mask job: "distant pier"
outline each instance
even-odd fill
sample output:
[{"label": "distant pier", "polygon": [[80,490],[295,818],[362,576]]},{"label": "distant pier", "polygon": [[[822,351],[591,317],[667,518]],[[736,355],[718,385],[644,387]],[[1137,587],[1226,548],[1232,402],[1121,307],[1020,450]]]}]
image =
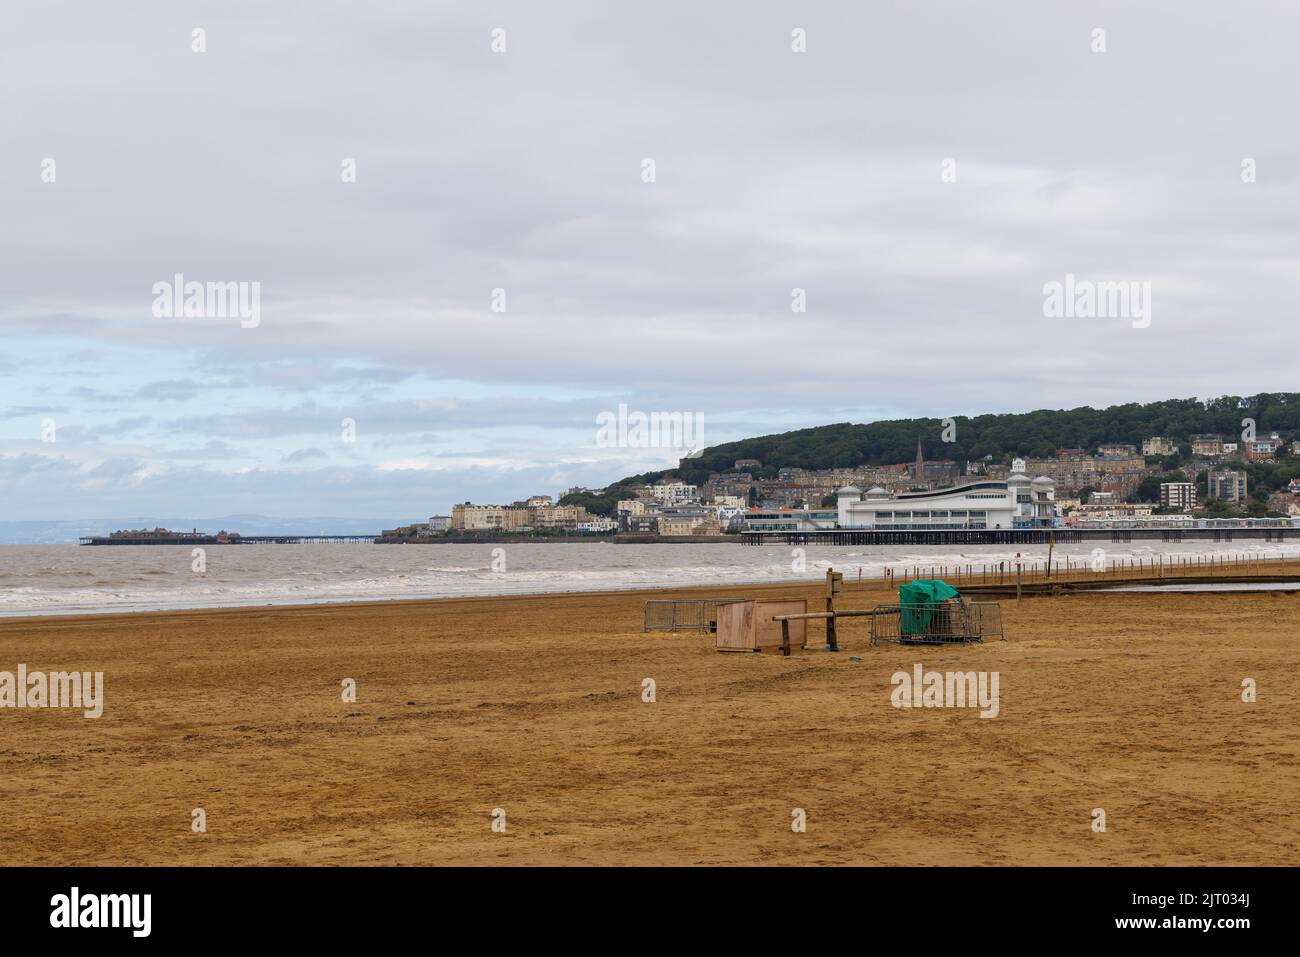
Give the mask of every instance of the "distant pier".
[{"label": "distant pier", "polygon": [[128,537],[92,536],[80,537],[79,545],[104,546],[128,545],[133,546],[155,545],[284,544],[300,544],[375,543],[379,535],[245,535],[222,537],[216,535],[188,534],[170,536]]}]

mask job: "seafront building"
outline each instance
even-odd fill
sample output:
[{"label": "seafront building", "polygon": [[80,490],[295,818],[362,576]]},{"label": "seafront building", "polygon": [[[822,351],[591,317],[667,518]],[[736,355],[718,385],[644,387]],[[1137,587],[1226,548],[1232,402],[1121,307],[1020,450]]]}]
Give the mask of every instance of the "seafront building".
[{"label": "seafront building", "polygon": [[1023,462],[1017,460],[1007,480],[981,480],[952,487],[921,492],[891,492],[876,486],[865,493],[852,485],[837,492],[837,520],[840,528],[891,530],[932,529],[991,529],[1053,526],[1056,522],[1053,480],[1045,476],[1030,479],[1023,470]]},{"label": "seafront building", "polygon": [[801,532],[833,529],[837,527],[839,512],[834,508],[788,508],[766,509],[754,508],[744,513],[744,531]]},{"label": "seafront building", "polygon": [[477,532],[521,532],[541,529],[579,531],[582,523],[590,520],[585,506],[551,505],[549,495],[534,498],[544,500],[545,504],[530,505],[526,502],[518,502],[508,506],[494,505],[480,505],[467,502],[454,505],[448,526],[451,530]]}]

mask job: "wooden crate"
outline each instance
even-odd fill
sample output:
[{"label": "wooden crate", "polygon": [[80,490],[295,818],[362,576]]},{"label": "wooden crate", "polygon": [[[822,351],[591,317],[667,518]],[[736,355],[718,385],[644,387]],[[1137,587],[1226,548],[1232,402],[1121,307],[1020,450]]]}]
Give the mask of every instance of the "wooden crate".
[{"label": "wooden crate", "polygon": [[[803,599],[770,599],[766,600],[735,602],[718,606],[715,647],[720,651],[753,651],[780,652],[782,643],[781,623],[772,620],[773,616],[807,613],[807,602]],[[806,646],[807,621],[801,620],[789,622],[791,649],[802,649]]]}]

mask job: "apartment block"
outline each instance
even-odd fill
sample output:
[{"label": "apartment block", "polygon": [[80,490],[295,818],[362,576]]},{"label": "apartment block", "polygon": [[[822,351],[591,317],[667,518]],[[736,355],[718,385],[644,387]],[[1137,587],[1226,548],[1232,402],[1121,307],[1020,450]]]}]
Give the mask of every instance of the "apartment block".
[{"label": "apartment block", "polygon": [[1210,472],[1207,478],[1208,484],[1207,498],[1218,499],[1234,503],[1244,502],[1247,496],[1247,475],[1244,471],[1224,469]]},{"label": "apartment block", "polygon": [[1191,482],[1175,482],[1171,483],[1162,483],[1160,487],[1160,503],[1162,507],[1187,511],[1195,509],[1197,504],[1196,485]]}]

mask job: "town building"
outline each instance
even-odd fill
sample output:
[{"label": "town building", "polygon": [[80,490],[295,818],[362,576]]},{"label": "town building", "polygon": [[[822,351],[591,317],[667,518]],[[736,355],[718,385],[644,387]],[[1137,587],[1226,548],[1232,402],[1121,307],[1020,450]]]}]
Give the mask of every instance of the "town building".
[{"label": "town building", "polygon": [[474,532],[521,532],[536,529],[565,529],[576,530],[580,522],[587,520],[588,516],[585,506],[564,506],[550,505],[531,508],[522,502],[510,506],[490,505],[478,505],[467,502],[453,506],[449,524],[450,529]]},{"label": "town building", "polygon": [[1160,503],[1161,507],[1183,510],[1195,509],[1197,504],[1196,487],[1195,483],[1189,482],[1160,483]]},{"label": "town building", "polygon": [[1156,436],[1144,440],[1142,447],[1142,455],[1153,456],[1166,456],[1174,454],[1177,450],[1177,445],[1172,439]]},{"label": "town building", "polygon": [[1222,454],[1223,448],[1222,436],[1215,434],[1205,434],[1191,436],[1191,446],[1194,455],[1206,457],[1216,457]]},{"label": "town building", "polygon": [[429,518],[428,522],[428,526],[431,532],[445,532],[450,526],[451,519],[450,516],[440,515],[434,515]]},{"label": "town building", "polygon": [[528,510],[508,506],[492,505],[478,505],[467,502],[453,505],[450,525],[451,529],[465,531],[516,531],[521,530],[528,525]]},{"label": "town building", "polygon": [[680,536],[713,535],[720,534],[722,529],[716,518],[711,515],[681,514],[661,514],[658,520],[658,535],[663,536]]},{"label": "town building", "polygon": [[657,535],[659,531],[659,516],[646,514],[638,515],[624,514],[619,516],[618,523],[620,532],[635,534]]},{"label": "town building", "polygon": [[1271,494],[1267,501],[1267,507],[1269,511],[1276,512],[1286,515],[1295,515],[1300,514],[1300,498],[1288,491],[1279,491]]},{"label": "town building", "polygon": [[1155,506],[1149,503],[1106,502],[1108,503],[1086,503],[1072,513],[1073,525],[1096,520],[1128,520],[1133,521],[1150,519],[1154,513]]},{"label": "town building", "polygon": [[1110,459],[1121,458],[1134,458],[1137,454],[1137,450],[1135,446],[1130,444],[1102,444],[1099,448],[1099,455],[1104,458]]},{"label": "town building", "polygon": [[1210,472],[1207,478],[1208,487],[1207,498],[1216,499],[1234,503],[1243,503],[1247,496],[1247,474],[1242,470],[1221,469]]},{"label": "town building", "polygon": [[763,509],[755,508],[747,511],[744,515],[744,531],[800,532],[833,529],[837,526],[839,512],[836,508],[800,509],[793,508]]},{"label": "town building", "polygon": [[922,441],[918,438],[915,462],[908,469],[908,477],[912,485],[929,489],[951,486],[957,482],[960,474],[958,463],[948,460],[928,462],[924,459]]},{"label": "town building", "polygon": [[564,530],[577,530],[581,523],[590,520],[585,506],[561,505],[554,505],[528,509],[533,527],[539,529]]},{"label": "town building", "polygon": [[1246,459],[1251,462],[1270,461],[1275,460],[1279,443],[1276,439],[1268,438],[1266,439],[1257,439],[1244,443]]},{"label": "town building", "polygon": [[679,482],[665,482],[654,485],[651,490],[653,498],[662,505],[671,506],[695,502],[699,502],[699,490],[697,486]]},{"label": "town building", "polygon": [[1014,472],[1004,481],[981,480],[953,487],[919,492],[891,493],[879,485],[865,493],[852,485],[838,491],[838,523],[841,528],[898,529],[986,529],[1055,525],[1054,486],[1050,478],[1042,476],[1031,480],[1024,472]]},{"label": "town building", "polygon": [[[1135,489],[1142,479],[1155,471],[1147,466],[1144,457],[1135,453],[1108,457],[1088,455],[1077,449],[1058,449],[1054,458],[1030,459],[1023,462],[1023,470],[1052,479],[1055,489],[1064,493],[1076,493],[1085,488],[1099,488],[1108,482],[1120,485],[1126,494]],[[1013,462],[1012,473],[1019,471]]]},{"label": "town building", "polygon": [[711,498],[712,504],[721,508],[738,509],[745,510],[748,506],[747,497],[735,495],[716,495]]}]

